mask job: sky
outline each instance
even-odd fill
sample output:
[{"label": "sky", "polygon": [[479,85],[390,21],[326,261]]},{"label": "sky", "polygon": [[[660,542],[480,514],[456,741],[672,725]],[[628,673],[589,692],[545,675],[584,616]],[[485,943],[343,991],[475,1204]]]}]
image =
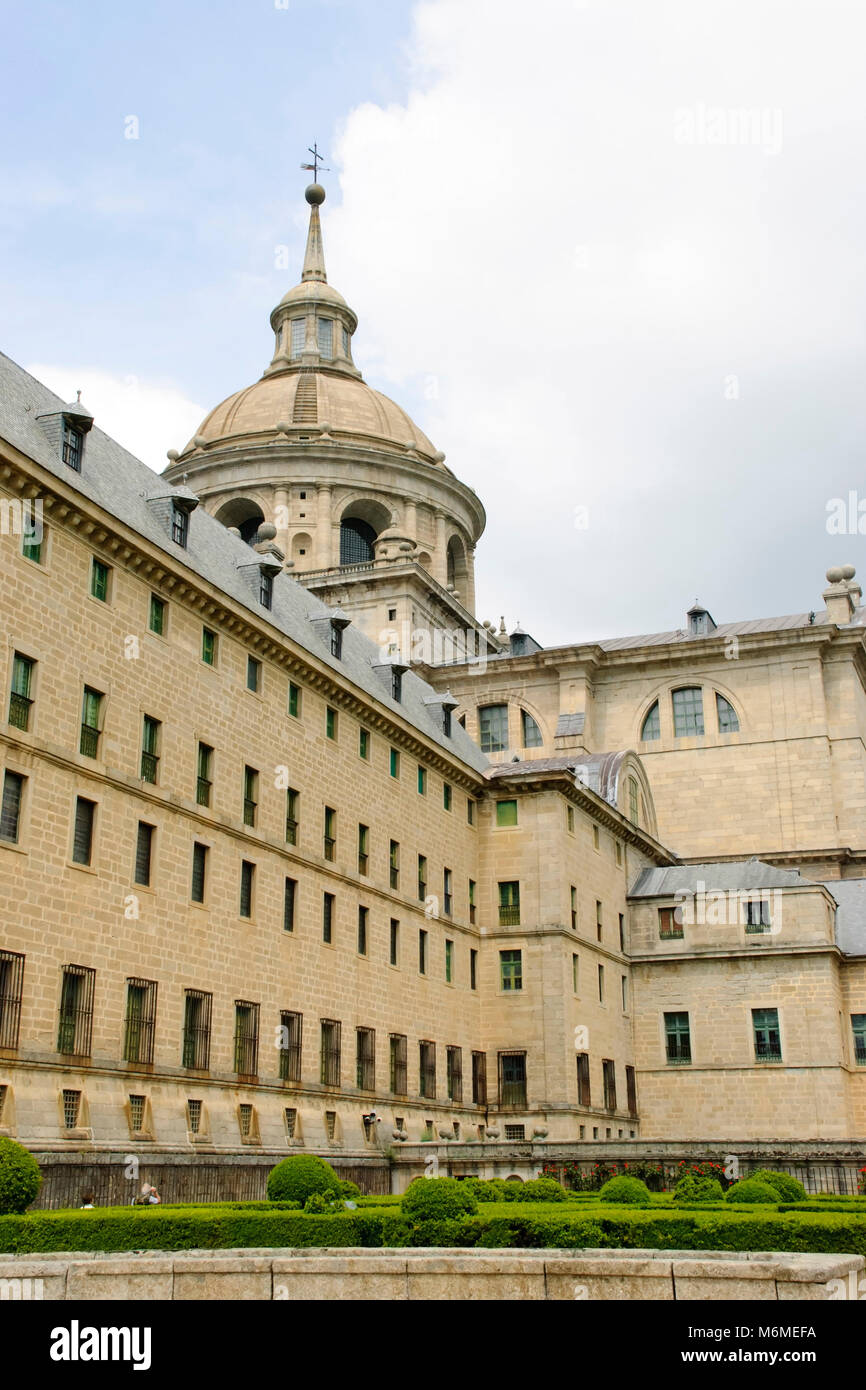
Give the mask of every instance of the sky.
[{"label": "sky", "polygon": [[697,597],[720,622],[820,608],[826,567],[851,562],[866,577],[866,472],[863,468],[866,107],[861,94],[866,11],[860,0],[434,0],[144,0],[143,4],[6,2],[0,83],[0,348],[69,400],[78,388],[100,426],[158,470],[217,402],[260,376],[273,351],[268,312],[299,275],[306,225],[302,163],[314,139],[326,155],[323,231],[329,278],[360,316],[352,351],[368,382],[403,405],[487,506],[488,526],[475,554],[479,617],[521,624],[545,645],[677,628]]}]

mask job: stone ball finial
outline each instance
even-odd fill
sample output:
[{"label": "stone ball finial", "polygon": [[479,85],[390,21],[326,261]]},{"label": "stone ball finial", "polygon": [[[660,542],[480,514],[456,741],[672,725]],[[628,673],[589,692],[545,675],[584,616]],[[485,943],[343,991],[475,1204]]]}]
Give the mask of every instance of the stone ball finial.
[{"label": "stone ball finial", "polygon": [[291,427],[290,422],[282,420],[277,423],[276,429],[279,433],[288,434]]},{"label": "stone ball finial", "polygon": [[228,534],[238,537],[241,535],[239,528],[235,527],[227,527],[226,529]]},{"label": "stone ball finial", "polygon": [[312,206],[319,206],[325,201],[326,193],[324,187],[317,183],[312,183],[305,189],[305,200]]},{"label": "stone ball finial", "polygon": [[174,462],[179,456],[179,451],[172,448],[167,451],[167,457],[170,462]]},{"label": "stone ball finial", "polygon": [[842,578],[847,582],[854,578],[856,571],[854,565],[846,564],[841,567]]},{"label": "stone ball finial", "polygon": [[435,453],[433,457],[435,462],[439,464],[444,463],[446,457],[444,452],[440,450]]},{"label": "stone ball finial", "polygon": [[323,435],[329,434],[331,427],[329,422],[321,422],[319,426],[320,433]]},{"label": "stone ball finial", "polygon": [[826,579],[831,584],[839,583],[842,579],[843,575],[843,571],[841,567],[833,566],[826,571]]},{"label": "stone ball finial", "polygon": [[197,448],[202,448],[206,447],[208,441],[204,436],[197,434],[192,441]]},{"label": "stone ball finial", "polygon": [[276,537],[277,531],[274,524],[266,522],[259,526],[258,531],[258,539],[262,542],[272,540]]}]

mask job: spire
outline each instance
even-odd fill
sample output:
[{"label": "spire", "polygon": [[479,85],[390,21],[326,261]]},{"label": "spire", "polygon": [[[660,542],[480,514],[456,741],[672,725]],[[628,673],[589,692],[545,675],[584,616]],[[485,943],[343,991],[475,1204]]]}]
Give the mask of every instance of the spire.
[{"label": "spire", "polygon": [[324,201],[326,196],[325,189],[316,182],[308,186],[305,191],[305,199],[311,207],[309,225],[303,269],[301,279],[302,283],[310,281],[328,282],[325,267],[322,236],[319,213],[319,207]]}]

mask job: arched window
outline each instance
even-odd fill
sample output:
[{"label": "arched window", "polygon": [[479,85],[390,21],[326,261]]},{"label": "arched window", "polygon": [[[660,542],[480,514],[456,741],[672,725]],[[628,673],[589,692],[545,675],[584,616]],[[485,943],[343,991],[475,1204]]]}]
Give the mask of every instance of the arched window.
[{"label": "arched window", "polygon": [[503,704],[483,707],[479,709],[479,723],[480,745],[483,752],[496,752],[505,750],[508,745],[508,705]]},{"label": "arched window", "polygon": [[650,741],[660,739],[660,723],[659,704],[656,700],[648,711],[644,719],[641,731],[640,737],[642,741]]},{"label": "arched window", "polygon": [[716,701],[719,733],[739,732],[739,723],[737,715],[733,707],[727,699],[716,691]]},{"label": "arched window", "polygon": [[543,740],[540,728],[532,715],[525,710],[521,710],[522,747],[527,748],[539,747],[543,745]]},{"label": "arched window", "polygon": [[675,737],[704,735],[704,724],[702,700],[702,691],[700,687],[688,687],[672,691],[672,696]]},{"label": "arched window", "polygon": [[449,587],[455,586],[456,582],[456,571],[455,558],[453,550],[449,545],[447,552],[447,571],[446,582]]},{"label": "arched window", "polygon": [[374,543],[376,539],[376,532],[370,524],[358,518],[344,518],[341,523],[340,532],[340,565],[346,565],[371,562],[374,558]]}]

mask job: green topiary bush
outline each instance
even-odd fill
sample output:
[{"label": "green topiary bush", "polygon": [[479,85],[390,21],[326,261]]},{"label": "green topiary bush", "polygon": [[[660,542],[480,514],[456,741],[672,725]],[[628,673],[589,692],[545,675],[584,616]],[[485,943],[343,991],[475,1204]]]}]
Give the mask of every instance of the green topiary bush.
[{"label": "green topiary bush", "polygon": [[349,1180],[341,1180],[339,1184],[339,1195],[346,1200],[355,1200],[362,1195],[359,1186],[355,1183]]},{"label": "green topiary bush", "polygon": [[728,1203],[760,1204],[767,1203],[778,1203],[780,1199],[779,1194],[776,1189],[754,1178],[748,1178],[735,1183],[727,1192],[725,1199]]},{"label": "green topiary bush", "polygon": [[775,1189],[780,1199],[786,1202],[795,1202],[805,1200],[806,1196],[805,1188],[801,1182],[787,1173],[771,1170],[760,1170],[750,1175],[751,1180],[756,1180],[764,1183]]},{"label": "green topiary bush", "polygon": [[682,1177],[676,1184],[673,1201],[686,1204],[717,1201],[723,1200],[724,1194],[721,1184],[716,1178],[690,1173]]},{"label": "green topiary bush", "polygon": [[0,1143],[0,1214],[22,1214],[35,1199],[42,1183],[42,1177],[37,1161],[27,1149],[9,1138],[1,1138]]},{"label": "green topiary bush", "polygon": [[567,1199],[566,1190],[555,1180],[548,1177],[542,1177],[528,1180],[522,1184],[519,1199],[524,1201],[563,1202]]},{"label": "green topiary bush", "polygon": [[473,1214],[477,1211],[478,1202],[466,1183],[449,1177],[423,1178],[414,1179],[403,1198],[401,1209],[403,1214],[413,1220],[424,1221],[443,1221]]},{"label": "green topiary bush", "polygon": [[603,1202],[622,1203],[638,1205],[650,1204],[650,1193],[645,1183],[639,1179],[621,1175],[608,1180],[601,1189],[599,1195],[599,1200]]},{"label": "green topiary bush", "polygon": [[297,1154],[288,1157],[276,1165],[269,1174],[267,1184],[267,1194],[270,1201],[292,1200],[303,1204],[310,1195],[331,1190],[336,1194],[340,1188],[340,1180],[328,1161],[313,1155]]}]

